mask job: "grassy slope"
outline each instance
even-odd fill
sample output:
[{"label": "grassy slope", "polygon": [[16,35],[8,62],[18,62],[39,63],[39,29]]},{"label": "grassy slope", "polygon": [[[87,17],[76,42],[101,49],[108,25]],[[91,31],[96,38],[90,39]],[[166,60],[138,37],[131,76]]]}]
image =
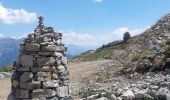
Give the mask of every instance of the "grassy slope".
[{"label": "grassy slope", "polygon": [[121,41],[116,41],[109,43],[105,45],[104,45],[101,47],[97,49],[93,52],[87,51],[73,58],[73,61],[81,60],[82,61],[90,61],[95,60],[108,59],[112,59],[114,56],[114,52],[112,47],[115,46],[115,47],[121,45],[119,44],[123,44],[123,42]]}]

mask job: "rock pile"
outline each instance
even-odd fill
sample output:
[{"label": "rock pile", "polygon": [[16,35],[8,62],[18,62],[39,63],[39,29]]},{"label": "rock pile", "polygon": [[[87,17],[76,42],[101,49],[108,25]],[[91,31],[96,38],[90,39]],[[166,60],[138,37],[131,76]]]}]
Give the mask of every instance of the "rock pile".
[{"label": "rock pile", "polygon": [[[129,76],[124,75],[122,76],[114,77],[106,82],[104,83],[100,83],[92,82],[87,86],[81,86],[80,90],[80,93],[83,93],[83,98],[80,100],[170,100],[170,74],[166,72],[156,72],[158,73],[153,72],[149,72],[145,74],[138,74],[140,73],[133,74]],[[105,99],[102,98],[105,97]],[[109,81],[111,82],[108,82]],[[98,99],[99,98],[101,99]]]},{"label": "rock pile", "polygon": [[12,75],[12,73],[10,72],[0,72],[0,80],[6,78],[10,78]]},{"label": "rock pile", "polygon": [[32,34],[29,34],[23,41],[20,46],[20,53],[18,57],[18,60],[15,65],[15,72],[13,73],[11,81],[12,81],[12,86],[10,100],[72,100],[71,96],[69,94],[69,75],[67,67],[67,62],[66,51],[67,49],[61,41],[62,39],[62,34],[54,31],[52,27],[45,27],[43,21],[44,17],[39,17],[39,24]]}]

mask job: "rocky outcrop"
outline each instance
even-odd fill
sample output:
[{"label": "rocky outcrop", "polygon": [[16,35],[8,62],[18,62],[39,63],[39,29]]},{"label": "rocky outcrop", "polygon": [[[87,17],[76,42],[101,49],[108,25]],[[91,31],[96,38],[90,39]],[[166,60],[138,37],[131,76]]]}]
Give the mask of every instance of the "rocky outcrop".
[{"label": "rocky outcrop", "polygon": [[39,24],[32,34],[29,34],[23,41],[20,46],[20,50],[18,58],[18,60],[14,66],[15,70],[12,76],[12,84],[11,97],[14,98],[10,100],[16,100],[14,99],[21,100],[68,100],[67,98],[70,98],[69,100],[73,100],[71,98],[69,94],[69,75],[67,67],[67,63],[66,52],[67,49],[61,41],[62,37],[62,33],[54,32],[53,28],[49,27],[45,27],[43,21],[43,17],[39,17]]}]

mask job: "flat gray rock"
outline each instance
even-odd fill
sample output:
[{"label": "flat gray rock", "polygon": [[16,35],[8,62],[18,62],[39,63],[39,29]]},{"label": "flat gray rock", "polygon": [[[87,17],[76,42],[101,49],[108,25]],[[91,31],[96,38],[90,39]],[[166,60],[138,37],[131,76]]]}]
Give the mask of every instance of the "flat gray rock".
[{"label": "flat gray rock", "polygon": [[38,51],[40,50],[40,45],[36,43],[26,43],[25,48],[26,51],[35,51],[33,52]]},{"label": "flat gray rock", "polygon": [[40,89],[41,85],[41,82],[37,81],[32,81],[31,83],[27,83],[23,82],[20,83],[20,88],[23,89],[32,90],[36,89]]},{"label": "flat gray rock", "polygon": [[33,90],[32,94],[32,98],[43,98],[52,97],[56,95],[56,91],[55,91],[51,89],[35,89],[37,90]]},{"label": "flat gray rock", "polygon": [[33,56],[29,55],[21,55],[21,61],[20,61],[22,66],[25,67],[33,67],[33,63],[34,65],[33,60]]},{"label": "flat gray rock", "polygon": [[20,81],[23,82],[25,82],[31,80],[33,77],[33,73],[29,72],[24,72],[20,77]]},{"label": "flat gray rock", "polygon": [[54,65],[56,60],[54,59],[56,58],[50,57],[41,57],[37,59],[37,63],[39,67],[44,66]]},{"label": "flat gray rock", "polygon": [[18,89],[16,91],[16,98],[29,98],[29,91],[28,90]]},{"label": "flat gray rock", "polygon": [[59,85],[58,81],[52,81],[48,80],[50,81],[44,81],[43,84],[43,88],[55,88],[59,86]]},{"label": "flat gray rock", "polygon": [[60,97],[67,97],[69,94],[69,87],[67,86],[61,86],[63,87],[58,87],[57,90],[57,95]]}]

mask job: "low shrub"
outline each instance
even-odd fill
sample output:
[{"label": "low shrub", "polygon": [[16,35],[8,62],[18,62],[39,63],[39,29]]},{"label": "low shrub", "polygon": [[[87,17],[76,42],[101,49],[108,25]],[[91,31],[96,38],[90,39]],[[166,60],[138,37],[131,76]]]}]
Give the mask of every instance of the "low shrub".
[{"label": "low shrub", "polygon": [[133,62],[141,60],[140,59],[140,55],[136,54],[137,55],[133,55],[131,61]]},{"label": "low shrub", "polygon": [[103,76],[99,76],[98,78],[97,76],[96,82],[99,83],[103,82],[105,80]]},{"label": "low shrub", "polygon": [[13,67],[12,64],[8,64],[8,65],[3,66],[5,67],[0,68],[0,72],[7,72],[12,71]]},{"label": "low shrub", "polygon": [[84,92],[80,95],[82,95],[82,98],[86,98],[92,95],[94,95],[98,92],[94,91],[96,90],[90,89],[88,91]]},{"label": "low shrub", "polygon": [[168,46],[165,50],[165,54],[169,56],[170,56],[170,46]]},{"label": "low shrub", "polygon": [[124,63],[123,66],[124,71],[125,70],[129,68],[129,64],[128,63]]},{"label": "low shrub", "polygon": [[170,45],[170,40],[169,40],[165,43],[168,45]]}]

